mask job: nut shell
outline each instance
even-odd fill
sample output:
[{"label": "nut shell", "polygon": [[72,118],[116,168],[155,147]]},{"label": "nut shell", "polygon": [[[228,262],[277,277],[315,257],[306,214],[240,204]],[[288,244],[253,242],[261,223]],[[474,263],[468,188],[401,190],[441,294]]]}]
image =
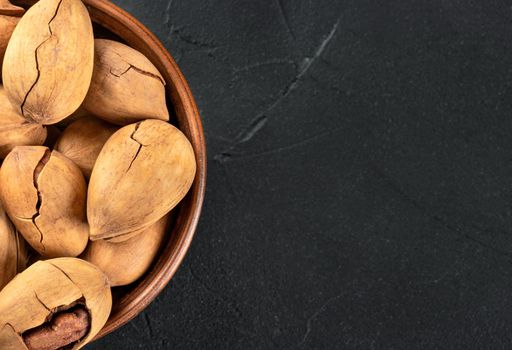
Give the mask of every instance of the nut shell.
[{"label": "nut shell", "polygon": [[27,122],[16,110],[9,101],[5,89],[0,85],[0,158],[4,158],[14,147],[24,145],[42,145],[45,141],[47,136],[47,132],[46,128],[39,124]]},{"label": "nut shell", "polygon": [[86,178],[90,177],[94,164],[104,144],[118,128],[108,123],[93,117],[84,117],[70,124],[64,131],[55,145],[55,149],[57,150],[77,164]]},{"label": "nut shell", "polygon": [[156,222],[176,206],[188,192],[193,182],[196,170],[195,154],[191,144],[182,132],[170,124],[159,120],[147,120],[121,128],[105,144],[96,162],[90,179],[87,203],[87,214],[90,227],[90,240],[115,238],[117,242],[128,239]]},{"label": "nut shell", "polygon": [[166,105],[165,82],[158,70],[143,54],[128,46],[118,42],[102,39],[95,39],[95,59],[93,76],[90,88],[83,105],[86,110],[99,117],[114,124],[125,125],[145,119],[158,119],[168,121],[170,116]]},{"label": "nut shell", "polygon": [[19,273],[25,269],[28,261],[28,256],[25,243],[23,239],[16,230],[3,209],[0,205],[0,292],[3,288],[3,287]]},{"label": "nut shell", "polygon": [[124,242],[118,243],[113,243],[102,240],[90,242],[86,250],[81,258],[94,264],[106,274],[112,287],[131,284],[141,277],[148,269],[154,260],[165,237],[168,220],[167,215],[142,233]]},{"label": "nut shell", "polygon": [[22,7],[16,6],[12,4],[9,0],[0,0],[0,15],[13,16],[17,16],[19,17],[23,15],[25,11]]},{"label": "nut shell", "polygon": [[88,239],[88,227],[85,219],[86,187],[85,181],[79,168],[71,161],[56,151],[50,152],[48,148],[40,146],[21,146],[14,149],[6,158],[0,170],[0,195],[6,211],[16,227],[31,246],[40,254],[46,258],[68,256],[77,256],[82,253],[86,246]]},{"label": "nut shell", "polygon": [[[12,34],[16,26],[19,21],[19,17],[25,12],[23,8],[16,6],[12,5],[8,0],[0,0],[0,68],[2,65],[4,56],[7,45]],[[0,73],[0,79],[1,77],[1,71]]]},{"label": "nut shell", "polygon": [[27,11],[15,28],[5,54],[3,69],[3,81],[10,100],[16,108],[27,120],[45,124],[54,124],[69,116],[81,105],[88,91],[92,75],[94,59],[94,41],[91,21],[87,9],[80,0],[40,0]]},{"label": "nut shell", "polygon": [[112,305],[112,300],[110,288],[107,278],[98,268],[91,264],[82,260],[74,258],[61,258],[37,262],[19,275],[6,286],[0,293],[0,349],[27,350],[21,335],[25,332],[42,325],[58,310],[78,302],[83,302],[90,315],[91,323],[89,333],[79,343],[74,345],[71,349],[79,349],[91,341],[104,325],[109,317]]},{"label": "nut shell", "polygon": [[58,128],[63,130],[64,129],[74,122],[82,118],[87,117],[94,117],[82,107],[81,105],[75,112],[65,119],[56,124]]},{"label": "nut shell", "polygon": [[9,16],[0,14],[0,65],[3,61],[4,55],[9,41],[14,30],[20,19],[19,17]]}]

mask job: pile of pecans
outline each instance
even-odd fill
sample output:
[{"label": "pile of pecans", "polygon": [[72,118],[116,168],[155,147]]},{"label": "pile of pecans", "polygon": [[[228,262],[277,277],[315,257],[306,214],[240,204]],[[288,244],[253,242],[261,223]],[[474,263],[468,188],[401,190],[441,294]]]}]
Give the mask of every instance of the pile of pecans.
[{"label": "pile of pecans", "polygon": [[155,258],[164,239],[170,211],[186,196],[195,178],[196,162],[193,148],[186,136],[170,123],[165,91],[165,81],[156,67],[141,53],[123,43],[95,38],[88,10],[80,0],[40,0],[28,10],[12,5],[8,0],[0,0],[0,64],[3,59],[0,92],[0,156],[3,160],[0,174],[0,349],[48,350],[81,348],[94,338],[108,320],[112,306],[111,288],[133,283],[145,273]]}]

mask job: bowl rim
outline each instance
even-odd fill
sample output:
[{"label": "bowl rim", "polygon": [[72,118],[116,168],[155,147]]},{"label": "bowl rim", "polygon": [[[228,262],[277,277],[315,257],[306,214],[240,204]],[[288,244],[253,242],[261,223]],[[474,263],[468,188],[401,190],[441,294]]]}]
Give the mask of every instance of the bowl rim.
[{"label": "bowl rim", "polygon": [[[207,166],[206,155],[206,143],[202,123],[196,103],[190,88],[184,76],[174,59],[158,38],[141,23],[131,15],[119,7],[107,0],[82,0],[88,9],[94,22],[106,28],[123,39],[128,41],[123,35],[130,35],[137,39],[137,44],[131,46],[141,51],[151,52],[153,57],[147,57],[154,62],[157,58],[163,66],[166,72],[161,72],[164,76],[169,75],[172,92],[172,102],[178,99],[187,123],[178,125],[192,143],[196,156],[197,167],[195,180],[184,202],[185,209],[181,208],[173,228],[170,240],[176,240],[173,245],[175,249],[169,257],[159,259],[156,267],[137,284],[128,300],[123,300],[117,306],[117,310],[98,334],[93,341],[97,340],[125,325],[145,309],[163,290],[175,274],[182,262],[190,246],[196,230],[201,212],[205,194]],[[118,33],[120,27],[123,33]]]}]

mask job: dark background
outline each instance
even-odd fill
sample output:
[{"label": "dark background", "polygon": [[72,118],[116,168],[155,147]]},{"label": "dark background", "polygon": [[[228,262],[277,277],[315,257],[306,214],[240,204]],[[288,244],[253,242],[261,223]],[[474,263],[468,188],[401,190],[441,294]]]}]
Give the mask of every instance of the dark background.
[{"label": "dark background", "polygon": [[436,0],[423,1],[311,0],[146,0],[115,0],[156,33],[176,59],[188,79],[201,111],[208,142],[209,174],[204,212],[192,248],[174,280],[148,310],[122,329],[88,348],[93,349],[496,349],[512,347],[512,1]]}]

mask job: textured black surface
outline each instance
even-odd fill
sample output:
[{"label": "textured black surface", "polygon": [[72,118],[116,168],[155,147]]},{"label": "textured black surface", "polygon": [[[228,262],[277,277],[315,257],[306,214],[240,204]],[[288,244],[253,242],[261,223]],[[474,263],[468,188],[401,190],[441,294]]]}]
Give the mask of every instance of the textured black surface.
[{"label": "textured black surface", "polygon": [[512,344],[512,14],[511,1],[441,0],[418,1],[316,0],[170,0],[116,0],[118,4],[136,16],[161,38],[182,68],[197,99],[207,132],[209,159],[209,179],[204,213],[191,251],[171,284],[146,312],[118,332],[88,347],[92,349],[469,349],[510,348]]}]

